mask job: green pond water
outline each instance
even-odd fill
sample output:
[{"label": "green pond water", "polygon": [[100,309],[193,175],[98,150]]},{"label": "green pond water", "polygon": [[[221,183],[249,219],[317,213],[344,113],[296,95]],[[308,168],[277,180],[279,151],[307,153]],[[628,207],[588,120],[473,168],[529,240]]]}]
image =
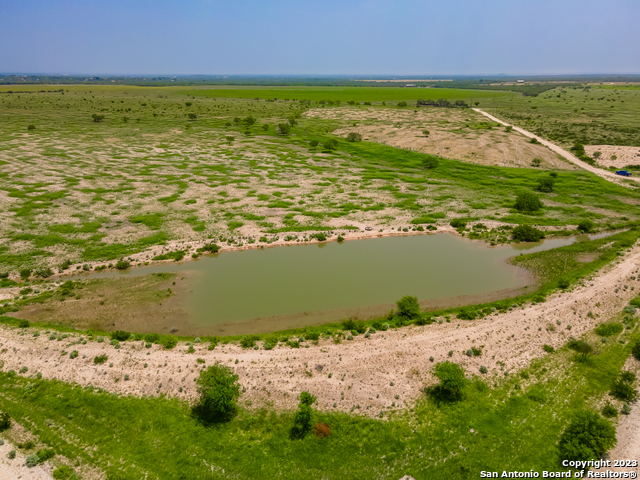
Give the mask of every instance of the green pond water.
[{"label": "green pond water", "polygon": [[387,312],[401,296],[414,295],[422,302],[463,297],[485,299],[487,294],[521,288],[532,283],[532,279],[525,270],[508,264],[507,259],[515,255],[554,248],[572,243],[576,238],[551,240],[541,243],[488,248],[484,243],[446,234],[378,238],[337,243],[285,246],[222,253],[195,261],[139,268],[123,273],[108,272],[90,276],[94,278],[122,275],[143,275],[159,272],[185,272],[188,282],[184,302],[188,318],[183,319],[195,327],[218,326],[217,332],[236,333],[291,328],[329,322],[353,315],[365,318]]}]

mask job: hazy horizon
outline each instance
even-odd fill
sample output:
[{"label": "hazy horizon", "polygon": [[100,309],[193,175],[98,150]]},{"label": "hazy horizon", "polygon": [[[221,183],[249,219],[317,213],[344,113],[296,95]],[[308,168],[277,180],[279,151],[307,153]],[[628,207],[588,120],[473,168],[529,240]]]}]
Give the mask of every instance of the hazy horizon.
[{"label": "hazy horizon", "polygon": [[5,0],[0,8],[4,20],[0,38],[0,71],[23,74],[43,72],[72,75],[124,75],[131,76],[230,75],[337,76],[477,76],[482,75],[533,76],[579,75],[612,72],[619,74],[640,74],[640,1],[612,0],[604,7],[594,0],[543,0],[521,3],[504,0],[488,0],[481,3],[468,0],[392,2],[388,0],[328,0],[317,5],[289,0],[224,2],[220,0],[196,0],[187,3],[170,0],[113,1],[108,3],[74,0],[36,0],[29,2]]}]

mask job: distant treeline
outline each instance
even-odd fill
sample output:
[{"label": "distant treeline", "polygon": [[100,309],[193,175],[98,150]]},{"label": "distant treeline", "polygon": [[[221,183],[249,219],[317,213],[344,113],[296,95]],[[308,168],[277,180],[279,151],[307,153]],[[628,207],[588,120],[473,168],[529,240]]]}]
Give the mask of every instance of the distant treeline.
[{"label": "distant treeline", "polygon": [[[481,77],[465,76],[455,76],[445,77],[449,81],[443,82],[444,77],[433,78],[380,76],[299,76],[223,75],[179,75],[175,76],[139,75],[134,76],[28,75],[0,74],[0,85],[65,84],[110,85],[165,86],[171,85],[188,86],[209,85],[268,86],[329,86],[404,87],[402,79],[417,86],[428,86],[434,88],[448,88],[519,91],[526,95],[536,96],[546,90],[560,86],[569,86],[587,83],[622,82],[640,82],[640,75],[583,75],[521,77],[509,76]],[[523,79],[529,85],[504,85]],[[374,78],[376,82],[366,81]]]},{"label": "distant treeline", "polygon": [[417,107],[424,106],[431,106],[449,108],[469,108],[468,104],[461,100],[457,100],[454,102],[449,102],[448,100],[444,99],[433,100],[429,99],[425,100],[421,99],[418,99],[416,105]]}]

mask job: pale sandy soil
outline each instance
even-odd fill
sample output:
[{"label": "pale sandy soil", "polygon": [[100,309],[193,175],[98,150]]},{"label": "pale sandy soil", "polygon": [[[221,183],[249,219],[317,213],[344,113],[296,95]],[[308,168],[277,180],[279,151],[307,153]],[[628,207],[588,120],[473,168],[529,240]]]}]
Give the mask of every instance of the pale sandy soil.
[{"label": "pale sandy soil", "polygon": [[[404,149],[441,156],[475,164],[496,165],[511,167],[531,167],[531,161],[535,158],[540,158],[542,168],[574,169],[573,165],[564,161],[546,147],[529,143],[527,137],[515,132],[507,133],[502,128],[482,129],[475,130],[468,127],[479,122],[486,122],[483,116],[471,110],[462,110],[438,108],[421,108],[416,111],[408,110],[335,108],[328,111],[321,109],[312,109],[304,114],[309,117],[338,118],[343,121],[352,122],[356,125],[336,130],[332,133],[345,137],[351,132],[360,133],[364,140],[372,141]],[[425,129],[429,131],[428,137],[422,133]]]},{"label": "pale sandy soil", "polygon": [[[595,167],[583,162],[570,152],[547,140],[512,124],[514,130],[530,138],[536,138],[539,142],[569,161],[583,169],[595,174],[612,182],[624,186],[629,186],[628,182],[623,181],[623,179],[634,181],[640,181],[639,177],[620,177],[611,172]],[[498,122],[506,126],[511,125],[479,109],[475,108],[474,110],[484,115],[491,120]]]},{"label": "pale sandy soil", "polygon": [[[632,410],[630,415],[620,415],[617,430],[617,437],[618,443],[616,447],[607,454],[606,458],[611,461],[613,466],[615,460],[635,460],[640,463],[640,402],[637,401],[631,404]],[[631,357],[625,365],[625,369],[635,372],[637,376],[640,371],[640,363]],[[626,467],[610,468],[611,471],[620,472],[626,471],[640,473],[640,465],[635,467]]]},{"label": "pale sandy soil", "polygon": [[[622,168],[628,165],[636,165],[640,164],[640,147],[619,146],[605,145],[592,145],[588,146],[585,146],[585,153],[589,156],[593,158],[594,153],[597,151],[601,152],[601,156],[595,160],[597,163],[607,168],[611,167]],[[613,160],[612,156],[616,156],[617,158]]]},{"label": "pale sandy soil", "polygon": [[[51,474],[51,470],[48,465],[39,465],[32,468],[28,468],[25,463],[27,456],[9,442],[5,440],[5,444],[0,447],[0,480],[14,480],[18,479],[29,480],[54,480]],[[16,450],[16,456],[12,461],[8,457],[8,453],[13,450]]]},{"label": "pale sandy soil", "polygon": [[[396,403],[396,408],[404,408],[419,396],[423,386],[434,381],[430,373],[434,363],[449,359],[462,365],[470,375],[477,373],[481,364],[489,368],[488,378],[523,368],[533,359],[544,355],[542,344],[560,347],[572,335],[577,337],[590,330],[598,323],[619,312],[637,292],[620,288],[617,294],[613,290],[623,285],[640,286],[640,281],[630,279],[640,265],[640,248],[636,247],[619,263],[606,268],[585,286],[577,287],[573,292],[553,295],[546,302],[473,321],[457,321],[376,333],[368,340],[361,335],[338,345],[327,339],[321,340],[318,345],[297,349],[279,346],[272,350],[245,350],[235,345],[220,345],[210,352],[205,345],[195,344],[195,354],[186,354],[187,346],[182,343],[172,351],[162,350],[158,345],[146,350],[142,342],[123,342],[121,350],[102,343],[72,344],[72,337],[62,341],[50,341],[45,333],[33,338],[31,331],[21,336],[19,330],[3,327],[0,331],[0,360],[4,361],[3,371],[28,367],[27,377],[40,371],[45,378],[54,378],[129,395],[149,395],[162,393],[192,401],[196,398],[195,380],[201,368],[219,361],[233,368],[246,390],[241,400],[246,406],[272,406],[279,409],[293,408],[301,391],[306,390],[318,396],[318,409],[348,411],[355,405],[359,413],[374,415]],[[463,353],[472,346],[483,348],[481,357],[468,357]],[[107,353],[108,361],[102,365],[94,365],[93,357]],[[79,358],[73,359],[61,352],[79,351]],[[561,321],[554,331],[547,331],[546,326]],[[197,364],[196,358],[204,359],[206,364]],[[589,311],[596,315],[593,319],[586,316]]]}]

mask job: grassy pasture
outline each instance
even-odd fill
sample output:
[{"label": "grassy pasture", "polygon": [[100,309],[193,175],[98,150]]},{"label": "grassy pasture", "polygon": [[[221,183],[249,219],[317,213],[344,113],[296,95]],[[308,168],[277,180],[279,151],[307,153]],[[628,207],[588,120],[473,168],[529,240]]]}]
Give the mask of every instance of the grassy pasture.
[{"label": "grassy pasture", "polygon": [[584,85],[585,86],[560,87],[544,92],[535,97],[528,97],[517,95],[497,97],[494,99],[480,100],[479,108],[485,109],[499,118],[506,120],[562,145],[571,146],[575,141],[587,145],[605,145],[640,146],[640,131],[637,126],[640,116],[640,89],[628,86]]},{"label": "grassy pasture", "polygon": [[419,99],[446,99],[451,101],[462,100],[469,102],[473,99],[501,98],[512,95],[506,92],[494,92],[479,90],[471,90],[440,88],[405,88],[373,87],[253,87],[239,88],[217,87],[180,91],[185,94],[198,97],[202,96],[212,98],[277,99],[281,100],[288,99],[316,101],[328,100],[346,102],[352,101],[361,102],[395,102],[404,101],[411,102],[408,106],[415,106],[415,102]]},{"label": "grassy pasture", "polygon": [[[559,170],[553,193],[540,193],[547,208],[533,215],[520,215],[511,208],[516,191],[536,189],[537,180],[548,175],[548,171],[532,168],[490,167],[441,158],[437,169],[423,170],[424,154],[368,142],[349,143],[339,138],[335,151],[322,148],[335,129],[347,126],[347,119],[303,115],[311,106],[291,101],[266,102],[247,99],[186,96],[179,87],[69,86],[60,91],[57,86],[0,87],[0,220],[0,272],[26,267],[58,266],[65,260],[88,263],[119,258],[174,240],[212,240],[236,246],[267,236],[269,241],[286,232],[300,233],[301,242],[313,231],[371,226],[377,229],[414,228],[415,222],[432,221],[445,225],[454,218],[563,226],[572,226],[587,217],[599,223],[618,223],[640,218],[638,190],[619,187],[586,172]],[[421,96],[423,92],[443,92],[439,89],[399,89],[364,87],[352,91],[405,92]],[[392,106],[342,106],[355,114],[369,110],[413,111]],[[275,125],[295,120],[290,135],[278,135]],[[471,122],[466,129],[479,136],[488,131]],[[312,105],[316,111],[333,111],[316,103]],[[249,115],[257,121],[250,126],[242,121]],[[104,115],[103,121],[93,122],[91,114]],[[314,148],[309,143],[315,139],[320,145]],[[461,97],[474,92],[460,90]]]}]

